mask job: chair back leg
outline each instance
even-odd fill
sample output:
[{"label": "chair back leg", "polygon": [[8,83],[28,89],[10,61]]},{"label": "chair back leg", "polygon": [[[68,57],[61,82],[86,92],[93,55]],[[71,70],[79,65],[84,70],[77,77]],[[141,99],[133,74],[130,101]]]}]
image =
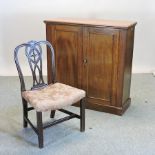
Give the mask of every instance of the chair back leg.
[{"label": "chair back leg", "polygon": [[22,97],[23,109],[23,127],[26,128],[28,123],[27,122],[25,118],[28,118],[28,111],[27,106],[28,108],[27,101],[23,98]]},{"label": "chair back leg", "polygon": [[84,98],[80,100],[80,131],[83,132],[85,131],[85,98]]},{"label": "chair back leg", "polygon": [[38,136],[39,148],[43,148],[43,129],[42,116],[42,112],[36,112],[37,116],[37,122]]},{"label": "chair back leg", "polygon": [[55,110],[52,110],[50,114],[50,118],[54,118],[55,114]]}]

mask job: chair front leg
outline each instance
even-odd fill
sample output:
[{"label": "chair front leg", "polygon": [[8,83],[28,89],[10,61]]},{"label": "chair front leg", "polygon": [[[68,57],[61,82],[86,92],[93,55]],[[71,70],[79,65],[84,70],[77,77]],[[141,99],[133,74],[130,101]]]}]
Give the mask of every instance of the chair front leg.
[{"label": "chair front leg", "polygon": [[43,144],[44,146],[43,141],[43,129],[42,116],[42,112],[37,112],[37,122],[38,136],[39,148],[43,148]]},{"label": "chair front leg", "polygon": [[80,131],[83,132],[85,131],[85,98],[84,98],[80,100]]},{"label": "chair front leg", "polygon": [[52,110],[50,114],[50,118],[54,118],[55,114],[55,110]]},{"label": "chair front leg", "polygon": [[28,109],[27,101],[23,98],[22,97],[23,109],[23,127],[26,128],[28,123],[27,122],[25,119],[25,117],[28,118],[28,112],[27,107]]}]

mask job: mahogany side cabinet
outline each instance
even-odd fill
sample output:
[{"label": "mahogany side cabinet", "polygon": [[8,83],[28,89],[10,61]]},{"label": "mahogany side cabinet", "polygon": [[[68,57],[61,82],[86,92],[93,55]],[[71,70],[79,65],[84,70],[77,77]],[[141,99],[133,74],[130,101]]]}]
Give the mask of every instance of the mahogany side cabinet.
[{"label": "mahogany side cabinet", "polygon": [[[61,82],[75,87],[80,88],[85,90],[87,94],[86,101],[87,101],[86,106],[89,109],[111,113],[119,115],[122,115],[129,106],[131,102],[130,93],[132,62],[134,42],[134,31],[136,22],[124,21],[101,20],[83,19],[67,19],[54,19],[43,21],[46,25],[46,37],[49,42],[53,45],[55,51],[56,67],[56,79]],[[50,83],[52,74],[51,73],[51,66],[50,68],[51,61],[49,53],[47,51],[48,63],[48,79]]]}]

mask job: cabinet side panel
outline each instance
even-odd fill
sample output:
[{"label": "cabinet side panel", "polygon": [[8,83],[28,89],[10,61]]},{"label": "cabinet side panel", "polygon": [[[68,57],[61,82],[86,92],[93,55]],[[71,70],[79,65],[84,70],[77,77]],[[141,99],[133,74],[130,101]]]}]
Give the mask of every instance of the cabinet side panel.
[{"label": "cabinet side panel", "polygon": [[129,100],[130,96],[130,90],[131,82],[132,66],[132,60],[133,54],[134,38],[134,27],[133,27],[129,29],[128,28],[127,35],[127,39],[125,56],[124,69],[124,74],[123,89],[123,95],[122,104],[124,104]]}]

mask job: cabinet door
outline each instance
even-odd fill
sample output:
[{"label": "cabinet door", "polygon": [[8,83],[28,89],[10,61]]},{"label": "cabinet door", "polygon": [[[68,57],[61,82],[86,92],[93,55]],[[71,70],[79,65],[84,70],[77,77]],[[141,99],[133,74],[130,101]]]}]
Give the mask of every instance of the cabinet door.
[{"label": "cabinet door", "polygon": [[87,100],[89,104],[88,105],[92,103],[92,105],[96,104],[97,105],[114,105],[115,103],[116,98],[117,94],[116,86],[117,80],[117,75],[118,53],[118,46],[119,34],[119,30],[114,29],[110,28],[102,28],[86,27],[84,30],[83,51],[84,51],[83,56],[84,61],[83,74],[84,79],[83,84],[83,88],[86,90],[87,94]]},{"label": "cabinet door", "polygon": [[81,72],[80,74],[79,60],[81,60],[82,42],[82,31],[81,27],[76,26],[62,25],[52,25],[46,29],[50,29],[49,31],[51,32],[49,37],[49,32],[48,35],[48,40],[52,40],[51,41],[54,46],[55,51],[56,67],[56,80],[62,83],[64,83],[75,87],[79,87],[80,83],[80,78]]}]

